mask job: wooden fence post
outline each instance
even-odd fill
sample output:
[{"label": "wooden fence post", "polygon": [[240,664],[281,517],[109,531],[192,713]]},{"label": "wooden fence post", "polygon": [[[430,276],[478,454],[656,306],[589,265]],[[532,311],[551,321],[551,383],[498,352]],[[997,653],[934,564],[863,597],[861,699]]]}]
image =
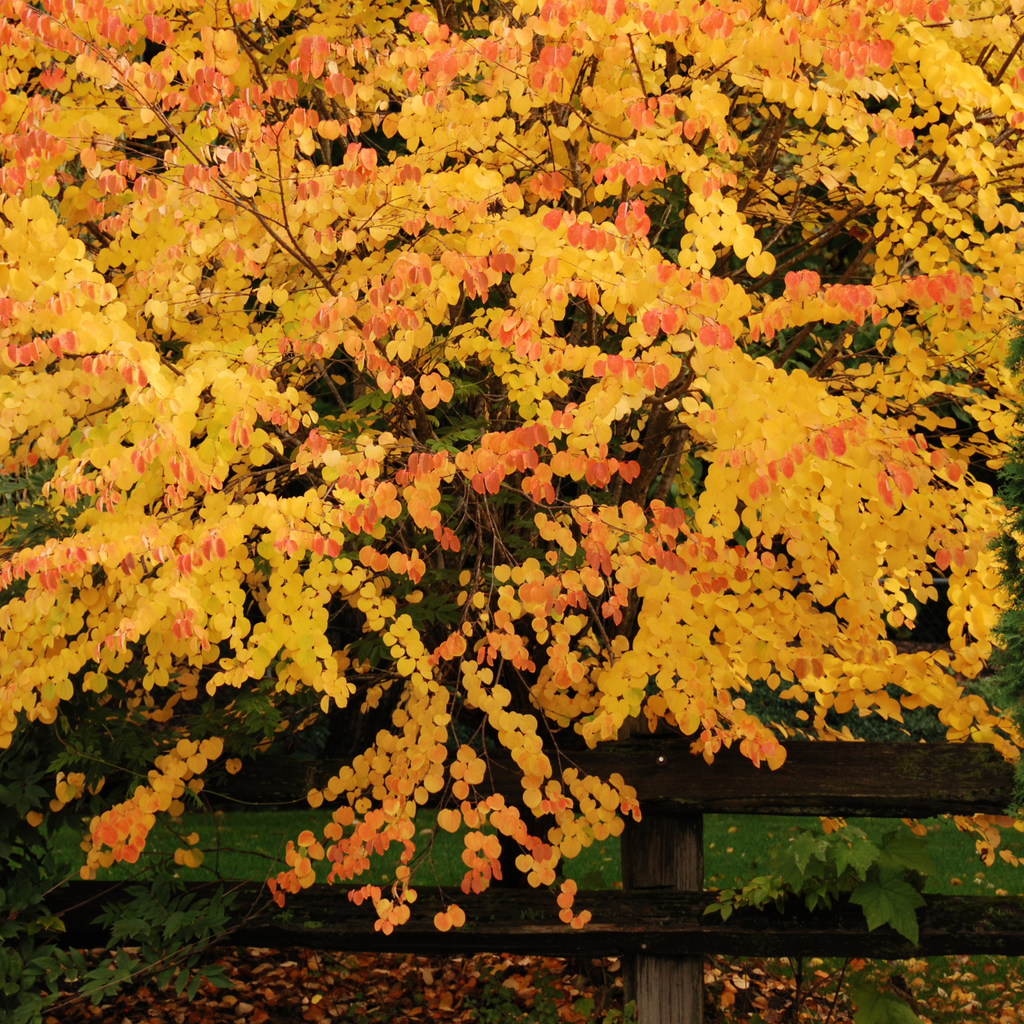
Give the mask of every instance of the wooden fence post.
[{"label": "wooden fence post", "polygon": [[[703,853],[703,815],[682,815],[644,814],[641,822],[628,821],[621,840],[623,890],[670,889],[699,892],[704,886]],[[704,1012],[703,956],[645,955],[641,953],[626,962],[626,999],[636,999],[638,1024],[702,1024]]]}]

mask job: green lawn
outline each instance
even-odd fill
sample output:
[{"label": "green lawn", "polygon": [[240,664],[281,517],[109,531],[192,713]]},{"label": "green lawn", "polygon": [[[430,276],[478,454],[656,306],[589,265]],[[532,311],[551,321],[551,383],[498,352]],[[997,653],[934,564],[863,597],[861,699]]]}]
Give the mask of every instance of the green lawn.
[{"label": "green lawn", "polygon": [[[196,881],[218,877],[260,880],[284,868],[283,856],[286,843],[308,827],[319,835],[330,813],[308,809],[272,812],[188,813],[178,822],[159,825],[146,851],[169,855],[180,843],[170,829],[183,835],[197,832],[207,860],[201,869],[179,869]],[[819,825],[816,818],[709,815],[705,817],[705,877],[707,887],[731,886],[766,869],[769,849],[787,841],[796,828]],[[959,833],[952,820],[932,819],[925,822],[929,829],[929,850],[939,870],[926,891],[949,893],[994,893],[998,888],[1014,894],[1024,892],[1024,867],[1015,868],[999,859],[987,869],[975,854],[973,836]],[[423,810],[419,819],[417,884],[459,884],[464,873],[461,838],[439,831],[429,847],[434,815]],[[612,888],[621,879],[619,840],[610,839],[584,850],[576,859],[563,865],[565,875],[576,880],[581,889]],[[85,857],[78,848],[78,837],[67,829],[54,839],[70,872],[76,870]],[[398,851],[394,846],[383,860],[375,863],[365,882],[385,881],[397,862]],[[904,827],[897,821],[886,819],[849,820],[875,838],[891,829]],[[1024,834],[1004,829],[1003,845],[1024,860]],[[126,878],[134,872],[129,866],[117,866],[99,875],[104,878]],[[326,877],[326,868],[321,864],[319,878]]]}]

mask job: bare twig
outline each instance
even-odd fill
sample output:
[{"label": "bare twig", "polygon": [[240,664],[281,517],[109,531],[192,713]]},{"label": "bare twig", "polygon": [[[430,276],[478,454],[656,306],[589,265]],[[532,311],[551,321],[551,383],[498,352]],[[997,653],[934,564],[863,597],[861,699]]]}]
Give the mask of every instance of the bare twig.
[{"label": "bare twig", "polygon": [[831,1024],[841,990],[847,967],[849,963],[849,959],[845,959],[843,963],[838,979],[834,996],[830,1007],[829,1012],[824,1024]]},{"label": "bare twig", "polygon": [[649,95],[647,89],[643,72],[639,64],[635,50],[632,35],[628,33],[626,37],[628,41],[633,63],[636,69],[639,79],[639,83],[645,97]]}]

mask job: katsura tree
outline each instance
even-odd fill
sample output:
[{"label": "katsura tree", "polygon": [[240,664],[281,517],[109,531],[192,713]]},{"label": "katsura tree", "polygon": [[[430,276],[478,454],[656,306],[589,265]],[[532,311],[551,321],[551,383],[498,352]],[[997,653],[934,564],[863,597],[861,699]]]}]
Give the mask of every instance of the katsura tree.
[{"label": "katsura tree", "polygon": [[[747,709],[765,691],[794,702],[810,736],[844,739],[843,715],[901,720],[902,709],[935,707],[951,741],[983,741],[1016,758],[1016,728],[964,684],[985,669],[1001,598],[992,543],[1000,518],[990,482],[1014,432],[1013,381],[1003,363],[1009,319],[1020,310],[1024,192],[1024,4],[911,0],[548,0],[492,1],[222,0],[0,0],[0,460],[10,491],[0,562],[0,748],[34,743],[61,770],[51,802],[26,812],[30,825],[89,806],[85,878],[116,862],[136,863],[159,816],[177,816],[210,779],[308,728],[349,764],[308,802],[334,809],[327,828],[297,836],[275,894],[312,884],[316,859],[328,861],[331,880],[357,880],[391,843],[403,848],[391,890],[366,885],[386,932],[410,915],[420,807],[433,802],[441,829],[465,827],[466,892],[486,887],[509,848],[532,885],[554,885],[560,863],[641,812],[628,784],[573,769],[571,751],[648,728],[680,733],[706,761],[731,745],[766,772],[784,763],[786,731]],[[898,652],[887,631],[912,625],[938,574],[949,579],[949,645]],[[519,804],[482,789],[492,750],[507,750],[522,774]],[[196,867],[203,852],[183,841],[176,862]],[[457,927],[465,915],[454,905],[436,924]],[[584,925],[564,891],[563,919]]]}]

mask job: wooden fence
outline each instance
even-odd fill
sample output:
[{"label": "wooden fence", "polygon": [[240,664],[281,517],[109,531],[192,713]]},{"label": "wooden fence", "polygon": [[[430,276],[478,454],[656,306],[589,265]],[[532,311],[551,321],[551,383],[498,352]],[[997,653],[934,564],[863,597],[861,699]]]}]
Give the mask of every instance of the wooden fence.
[{"label": "wooden fence", "polygon": [[[704,891],[702,817],[706,813],[781,814],[914,818],[940,814],[1003,813],[1011,797],[1013,768],[987,746],[860,743],[791,743],[786,764],[778,770],[757,769],[733,751],[722,752],[711,766],[690,754],[686,741],[658,739],[552,756],[555,764],[606,777],[616,771],[637,790],[644,820],[628,824],[622,838],[622,891],[579,892],[575,904],[594,915],[587,927],[577,932],[560,922],[551,892],[496,885],[482,895],[465,897],[460,890],[421,891],[411,921],[387,937],[373,930],[374,908],[349,903],[347,887],[316,885],[288,898],[285,915],[268,902],[266,888],[250,882],[238,885],[239,918],[225,942],[268,947],[302,946],[354,952],[384,951],[436,955],[496,952],[566,956],[626,956],[641,1024],[698,1024],[703,1018],[703,954],[720,953],[739,956],[865,956],[884,958],[958,953],[1024,955],[1024,897],[930,896],[918,915],[921,943],[916,947],[886,926],[869,934],[860,907],[845,905],[812,914],[793,905],[784,912],[739,910],[726,922],[702,912],[715,897]],[[322,786],[340,765],[263,757],[210,792],[249,803],[296,804],[312,786]],[[69,946],[102,946],[106,939],[91,922],[98,903],[117,899],[118,885],[95,882],[70,885],[60,896]],[[510,760],[494,758],[490,785],[511,800],[523,792]],[[455,898],[468,914],[464,928],[439,934],[432,925],[434,914]]]}]

